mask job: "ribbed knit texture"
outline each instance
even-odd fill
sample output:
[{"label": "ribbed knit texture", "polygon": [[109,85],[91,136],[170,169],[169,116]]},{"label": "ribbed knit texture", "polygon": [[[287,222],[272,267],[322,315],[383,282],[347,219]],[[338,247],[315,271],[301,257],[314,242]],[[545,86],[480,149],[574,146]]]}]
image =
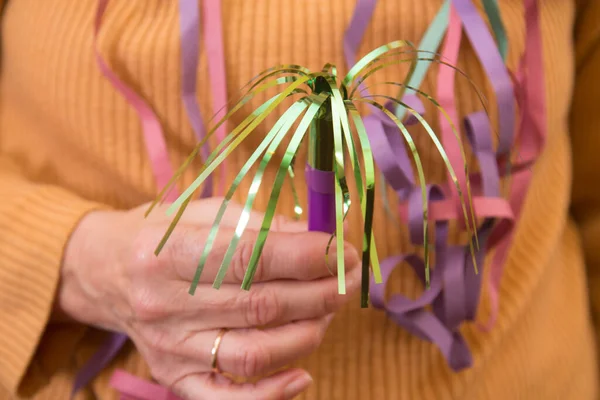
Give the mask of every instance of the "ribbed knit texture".
[{"label": "ribbed knit texture", "polygon": [[[357,298],[335,317],[320,351],[300,363],[316,380],[304,398],[325,400],[392,399],[406,400],[559,399],[587,400],[597,397],[595,343],[587,287],[594,289],[592,311],[600,304],[600,165],[598,161],[600,114],[600,1],[545,0],[541,2],[548,108],[548,144],[537,165],[502,283],[499,321],[491,333],[480,332],[473,323],[463,328],[475,358],[474,367],[457,375],[449,370],[437,349],[399,328],[374,309],[360,310]],[[11,398],[20,387],[20,396],[54,400],[67,398],[75,370],[74,359],[80,366],[102,340],[102,334],[92,330],[82,339],[83,327],[47,325],[57,282],[63,249],[76,222],[94,207],[130,208],[153,198],[156,191],[137,115],[101,75],[92,55],[92,24],[96,3],[92,0],[10,0],[2,18],[2,65],[0,79],[0,384],[0,398]],[[231,99],[252,76],[269,66],[289,62],[315,69],[334,61],[343,72],[342,38],[354,6],[355,0],[222,0],[228,93]],[[195,142],[180,99],[179,38],[177,2],[160,0],[111,0],[99,40],[101,52],[119,75],[147,99],[163,122],[173,165],[180,164]],[[419,41],[442,0],[380,0],[361,48],[361,54],[393,39]],[[509,66],[514,68],[523,50],[524,22],[521,1],[500,1],[510,43]],[[406,231],[391,223],[381,207],[376,208],[376,232],[381,258],[409,249]],[[414,130],[428,177],[435,182],[446,178],[441,162],[425,133]],[[493,95],[470,46],[464,43],[459,64],[494,104]],[[113,365],[148,378],[147,366],[130,345]],[[205,54],[199,62],[199,100],[206,121],[212,111]],[[423,290],[412,275],[403,270],[395,274],[389,289],[414,297]],[[457,80],[457,95],[461,115],[480,108],[474,93],[462,79]],[[264,129],[231,158],[229,172],[236,171],[258,142]],[[98,399],[117,399],[117,395],[106,386],[111,373],[108,369],[92,386]],[[401,79],[401,71],[391,68],[373,82]],[[359,244],[359,215],[352,215],[350,235]],[[279,211],[292,214],[293,196],[285,194]],[[423,87],[434,94],[435,67]],[[266,190],[258,199],[257,207],[266,207]],[[484,300],[479,313],[482,319],[490,312]],[[246,181],[236,199],[240,201],[249,185]],[[428,108],[427,118],[435,123],[435,111]],[[587,276],[582,248],[589,254]],[[575,95],[570,125],[571,93]],[[568,216],[571,205],[577,220]],[[70,351],[79,343],[76,358]],[[266,93],[252,103],[266,100]],[[93,398],[86,391],[79,398]],[[302,199],[306,188],[298,187]]]}]

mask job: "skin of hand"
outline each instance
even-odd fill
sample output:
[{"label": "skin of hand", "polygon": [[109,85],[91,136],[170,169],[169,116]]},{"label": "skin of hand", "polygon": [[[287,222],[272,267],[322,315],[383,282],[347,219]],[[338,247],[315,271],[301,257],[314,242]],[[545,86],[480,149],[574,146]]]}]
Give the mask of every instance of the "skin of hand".
[{"label": "skin of hand", "polygon": [[[56,303],[56,313],[91,326],[127,333],[148,364],[154,378],[184,399],[266,399],[291,399],[306,389],[313,380],[304,369],[280,369],[309,354],[319,346],[332,316],[360,287],[360,258],[352,245],[345,245],[347,295],[338,295],[337,277],[330,275],[337,268],[326,264],[325,250],[330,235],[307,231],[305,224],[276,217],[267,240],[251,289],[246,292],[240,288],[263,216],[257,212],[251,215],[247,231],[240,241],[223,284],[219,290],[212,288],[212,283],[235,230],[242,208],[230,203],[194,296],[189,295],[188,291],[221,199],[214,198],[192,202],[158,258],[153,252],[171,221],[160,207],[145,219],[146,206],[127,211],[93,211],[83,218],[73,233],[65,251]],[[237,383],[223,375],[211,373],[211,350],[220,328],[227,328],[218,352],[218,366],[224,373],[243,378],[268,376],[253,383]],[[335,254],[335,244],[330,253]]]}]

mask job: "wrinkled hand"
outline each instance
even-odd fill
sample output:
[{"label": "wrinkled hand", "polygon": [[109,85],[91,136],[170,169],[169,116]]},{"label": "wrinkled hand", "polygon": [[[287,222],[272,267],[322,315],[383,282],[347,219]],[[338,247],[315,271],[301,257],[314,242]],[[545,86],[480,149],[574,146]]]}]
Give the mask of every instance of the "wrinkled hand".
[{"label": "wrinkled hand", "polygon": [[[220,204],[220,198],[192,202],[159,257],[154,256],[154,250],[170,222],[162,209],[156,209],[147,220],[143,216],[146,206],[127,212],[96,211],[86,216],[75,231],[66,250],[57,302],[60,310],[76,320],[98,327],[124,332],[131,338],[147,362],[155,379],[185,399],[289,399],[302,392],[312,380],[304,370],[292,369],[277,373],[252,384],[237,384],[222,375],[211,373],[211,350],[220,329],[228,327],[218,351],[218,368],[223,372],[242,377],[263,376],[306,356],[318,347],[332,316],[351,296],[337,293],[337,278],[331,275],[324,256],[328,235],[306,231],[305,224],[276,219],[260,260],[251,290],[243,291],[240,287],[262,219],[258,214],[252,215],[247,232],[241,239],[224,282],[219,290],[212,289],[212,284],[238,220],[242,207],[230,205],[194,296],[188,291],[212,223]],[[361,285],[358,253],[349,245],[344,249],[347,268],[347,288],[349,295]]]}]

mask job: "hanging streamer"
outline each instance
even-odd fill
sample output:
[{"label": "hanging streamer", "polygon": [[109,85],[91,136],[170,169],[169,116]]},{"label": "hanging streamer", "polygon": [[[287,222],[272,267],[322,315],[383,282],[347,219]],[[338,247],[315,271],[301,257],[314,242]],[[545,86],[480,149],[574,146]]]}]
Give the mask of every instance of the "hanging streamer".
[{"label": "hanging streamer", "polygon": [[[98,0],[98,6],[94,22],[94,53],[98,66],[105,77],[135,110],[139,117],[142,125],[142,129],[147,152],[150,160],[153,173],[159,189],[167,185],[173,173],[168,154],[167,147],[160,121],[150,106],[131,88],[119,78],[117,74],[112,70],[99,51],[97,40],[99,31],[102,21],[102,17],[108,4],[108,0]],[[169,192],[168,197],[169,200],[176,198],[176,193]]]},{"label": "hanging streamer", "polygon": [[[476,214],[485,219],[478,235],[485,249],[490,249],[503,238],[503,246],[507,246],[514,224],[512,209],[515,205],[515,195],[511,196],[511,206],[504,200],[499,197],[499,178],[500,174],[491,142],[492,134],[488,117],[480,112],[468,116],[465,120],[465,128],[480,166],[481,177],[478,182],[482,188],[484,197],[475,197],[473,203]],[[481,286],[480,277],[471,273],[471,269],[453,269],[451,264],[440,262],[438,266],[446,273],[440,275],[444,281],[444,286],[449,288],[433,301],[435,314],[445,322],[447,329],[454,330],[462,320],[473,320]],[[490,17],[499,48],[499,58],[493,53],[481,54],[483,49],[490,46],[490,35],[483,31],[481,21],[468,12],[473,10],[463,3],[458,6],[462,8],[462,22],[470,37],[489,76],[505,65],[498,60],[505,61],[507,45],[505,34],[497,15],[495,19]],[[499,116],[507,115],[510,108],[505,105],[514,102],[513,89],[507,90],[510,74],[506,71],[498,78],[495,74],[492,78],[500,109]],[[441,201],[437,200],[431,203],[430,216],[432,220],[449,219],[456,219],[457,211],[453,211],[447,200]],[[528,149],[539,149],[540,146],[526,146],[527,141],[535,141],[530,134],[523,142],[518,163],[524,165],[533,161],[537,153]],[[504,135],[501,131],[498,153],[502,155],[503,149],[512,147],[512,133],[506,134],[509,124],[504,123]],[[490,297],[494,297],[501,272],[503,263],[497,262],[490,275],[492,280]],[[445,355],[450,354],[443,347],[444,337],[439,327],[426,337],[437,344]],[[512,186],[512,193],[523,192],[527,186],[519,183],[517,177],[517,183]],[[396,310],[395,320],[404,326],[411,325],[410,319],[401,318]],[[401,212],[409,222],[415,218],[410,216],[410,211],[401,207]],[[497,309],[497,294],[493,303],[492,317]],[[452,110],[453,89],[449,101],[446,106]],[[477,252],[476,258],[483,259],[483,248]],[[454,139],[446,132],[445,144]],[[489,14],[495,9],[487,4],[486,10]],[[450,365],[458,365],[457,360],[449,359]],[[450,148],[449,156],[456,156],[455,152]],[[390,268],[385,259],[382,268]],[[530,31],[536,28],[535,24],[528,25]],[[463,265],[469,265],[471,260],[463,261]],[[388,306],[387,313],[394,316],[394,311],[390,311]],[[495,254],[502,253],[502,245]],[[536,135],[539,130],[528,130]],[[460,25],[459,19],[455,18],[455,24]],[[528,41],[532,35],[528,32]],[[449,82],[440,78],[440,82]],[[540,65],[536,70],[542,70]],[[527,115],[527,109],[522,112]]]},{"label": "hanging streamer", "polygon": [[499,131],[499,141],[497,151],[500,156],[506,156],[510,153],[513,143],[513,135],[516,126],[515,122],[516,114],[512,83],[510,76],[500,53],[492,36],[471,0],[453,0],[453,4],[462,21],[464,29],[481,63],[494,90],[498,107]]},{"label": "hanging streamer", "polygon": [[[463,339],[454,327],[448,329],[444,324],[445,316],[456,321],[463,321],[463,315],[474,316],[478,297],[479,281],[462,277],[470,272],[463,270],[470,266],[472,276],[475,265],[465,260],[465,253],[462,248],[450,249],[450,256],[445,242],[447,222],[436,223],[436,238],[445,238],[436,245],[436,257],[439,267],[435,270],[430,287],[421,298],[413,302],[399,295],[393,296],[388,305],[382,301],[385,285],[372,285],[371,294],[374,306],[384,308],[388,316],[403,327],[425,339],[436,343],[453,368],[458,370],[467,367],[471,364],[471,357]],[[401,198],[404,191],[413,186],[410,162],[403,168],[394,167],[394,162],[408,160],[396,150],[389,155],[383,152],[390,149],[385,136],[379,132],[385,129],[383,124],[375,113],[364,119],[371,139],[381,137],[378,148],[374,142],[374,154],[389,183],[398,191]],[[446,30],[448,22],[449,2],[445,2],[425,35],[419,48],[434,55]],[[418,190],[408,190],[409,202],[412,210],[409,225],[413,242],[423,243],[421,234],[414,232],[422,232],[418,212],[420,208]],[[408,85],[416,89],[407,89],[406,96],[414,95],[425,75],[431,61],[420,59]],[[424,264],[416,262],[415,255],[393,257],[384,261],[382,265],[383,279],[386,283],[392,269],[402,260],[413,260],[409,264],[418,270]],[[374,8],[372,1],[370,9],[364,1],[358,3],[351,24],[363,31],[366,26],[366,20]],[[344,49],[346,53],[347,62],[351,65],[360,41],[348,34],[350,27],[347,32]],[[434,187],[428,187],[428,199],[440,201],[443,197],[440,191]],[[465,281],[470,295],[456,296],[457,286]],[[438,305],[436,315],[426,312],[425,305],[433,302]],[[442,292],[446,294],[444,298],[458,299],[463,298],[464,303],[438,300]],[[402,118],[407,109],[399,104],[395,112]],[[451,290],[442,291],[442,280],[453,284]],[[449,292],[453,293],[455,297],[447,297]],[[481,250],[477,256],[481,263]],[[460,21],[457,26],[460,37]],[[395,136],[387,135],[391,140]],[[410,307],[398,307],[403,304]],[[423,276],[424,284],[427,279]]]},{"label": "hanging streamer", "polygon": [[[197,99],[196,87],[197,85],[197,74],[199,55],[199,41],[200,31],[199,27],[200,13],[197,0],[180,0],[179,4],[181,48],[181,79],[182,101],[192,128],[198,141],[202,141],[206,135],[204,122],[201,115]],[[212,181],[208,180],[203,188],[202,197],[210,197],[212,194]],[[209,143],[207,141],[201,150],[202,159],[207,160],[210,153]]]},{"label": "hanging streamer", "polygon": [[[547,132],[545,86],[543,47],[541,31],[541,17],[537,0],[525,0],[526,38],[525,49],[519,71],[523,89],[522,112],[522,117],[519,129],[520,146],[519,153],[521,162],[526,163],[537,158],[543,149]],[[514,229],[509,235],[505,236],[496,251],[490,267],[490,296],[492,313],[486,325],[486,329],[491,329],[497,319],[499,311],[499,288],[504,266],[507,261],[511,243],[514,237]],[[511,183],[510,202],[516,218],[520,216],[532,175],[531,169],[525,168],[513,174]]]},{"label": "hanging streamer", "polygon": [[[219,120],[226,114],[228,101],[227,94],[226,75],[223,32],[222,21],[223,21],[221,0],[202,0],[204,15],[204,42],[208,64],[209,79],[211,87],[212,101],[213,120]],[[225,184],[227,177],[227,163],[223,163],[220,168],[221,178],[218,183],[219,193],[222,194],[225,192]],[[224,141],[226,133],[227,127],[224,123],[216,131],[216,137],[218,142]]]}]

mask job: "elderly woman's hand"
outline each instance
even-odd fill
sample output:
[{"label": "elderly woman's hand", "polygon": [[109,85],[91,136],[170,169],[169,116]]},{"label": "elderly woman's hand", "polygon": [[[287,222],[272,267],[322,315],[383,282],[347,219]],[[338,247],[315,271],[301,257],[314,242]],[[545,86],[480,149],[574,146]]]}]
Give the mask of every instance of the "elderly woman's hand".
[{"label": "elderly woman's hand", "polygon": [[[84,218],[74,233],[66,250],[57,302],[59,310],[74,319],[90,325],[125,332],[133,341],[149,365],[154,378],[186,399],[268,399],[293,398],[311,383],[306,372],[296,369],[278,373],[253,384],[236,384],[219,374],[211,374],[211,350],[221,329],[227,328],[219,348],[217,361],[219,370],[236,376],[251,377],[270,373],[312,352],[320,343],[332,315],[351,296],[337,295],[337,277],[331,276],[324,254],[329,235],[306,232],[306,225],[277,219],[267,241],[250,292],[240,289],[261,220],[259,215],[252,215],[248,231],[240,242],[225,281],[219,290],[212,289],[212,283],[233,234],[241,208],[233,204],[226,215],[194,296],[187,293],[220,201],[211,199],[192,202],[159,257],[152,253],[170,223],[160,208],[145,220],[143,207],[127,212],[96,211]],[[359,257],[351,246],[346,246],[347,290],[352,294],[360,285]]]}]

